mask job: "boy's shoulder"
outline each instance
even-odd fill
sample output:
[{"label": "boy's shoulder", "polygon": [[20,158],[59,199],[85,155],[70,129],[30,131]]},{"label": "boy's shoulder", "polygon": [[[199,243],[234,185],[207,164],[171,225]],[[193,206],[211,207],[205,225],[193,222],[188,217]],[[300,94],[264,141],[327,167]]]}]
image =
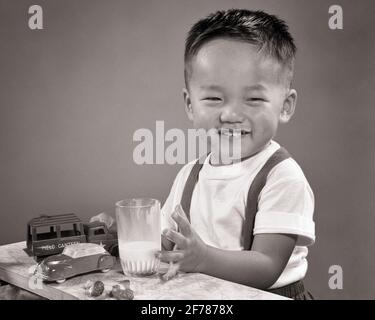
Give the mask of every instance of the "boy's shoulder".
[{"label": "boy's shoulder", "polygon": [[288,158],[281,162],[272,169],[270,171],[268,177],[269,178],[285,180],[294,181],[307,181],[307,179],[301,167],[293,157],[292,155],[290,158]]},{"label": "boy's shoulder", "polygon": [[290,196],[295,197],[297,196],[303,200],[305,196],[308,196],[313,202],[314,194],[309,182],[306,177],[301,167],[293,157],[290,157],[281,162],[274,167],[269,173],[267,177],[267,180],[262,192],[268,192],[272,190],[276,191],[278,193],[283,192],[287,192]]},{"label": "boy's shoulder", "polygon": [[[301,167],[295,159],[291,153],[290,156],[277,164],[270,170],[268,175],[268,179],[273,179],[271,180],[277,179],[293,181],[307,181],[306,177]],[[262,160],[263,162],[262,167],[266,163],[268,159],[272,157],[272,155],[282,148],[288,151],[287,149],[272,139],[269,149],[269,151]]]}]

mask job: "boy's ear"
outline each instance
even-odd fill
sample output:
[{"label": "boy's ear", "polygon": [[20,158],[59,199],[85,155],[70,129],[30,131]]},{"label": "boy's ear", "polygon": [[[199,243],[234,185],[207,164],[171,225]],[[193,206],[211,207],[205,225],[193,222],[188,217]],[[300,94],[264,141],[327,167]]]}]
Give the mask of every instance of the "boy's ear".
[{"label": "boy's ear", "polygon": [[289,89],[287,94],[284,100],[283,106],[280,113],[279,121],[282,123],[286,123],[290,120],[293,115],[294,114],[297,101],[297,93],[295,89]]},{"label": "boy's ear", "polygon": [[185,87],[183,90],[183,97],[185,106],[185,110],[187,115],[189,119],[189,120],[193,121],[194,116],[193,115],[193,110],[192,108],[190,96],[188,91]]}]

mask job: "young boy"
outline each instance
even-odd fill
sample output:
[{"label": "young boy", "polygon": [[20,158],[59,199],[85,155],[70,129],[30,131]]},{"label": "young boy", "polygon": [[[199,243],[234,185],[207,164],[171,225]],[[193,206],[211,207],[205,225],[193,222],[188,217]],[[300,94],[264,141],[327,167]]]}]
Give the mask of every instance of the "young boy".
[{"label": "young boy", "polygon": [[[310,299],[301,282],[307,271],[307,246],[313,244],[315,237],[313,217],[314,203],[313,193],[300,167],[274,139],[279,123],[287,123],[295,111],[297,92],[291,88],[296,47],[285,23],[276,17],[263,12],[233,9],[214,13],[196,23],[188,34],[185,51],[185,79],[186,87],[183,92],[187,115],[197,129],[214,130],[220,139],[228,139],[233,144],[234,139],[241,139],[241,160],[227,166],[220,163],[220,147],[214,143],[202,166],[195,161],[184,166],[176,177],[169,195],[162,209],[163,250],[158,254],[163,261],[177,263],[182,271],[203,273],[238,283],[270,291],[296,299]],[[233,134],[237,130],[242,134]]]}]

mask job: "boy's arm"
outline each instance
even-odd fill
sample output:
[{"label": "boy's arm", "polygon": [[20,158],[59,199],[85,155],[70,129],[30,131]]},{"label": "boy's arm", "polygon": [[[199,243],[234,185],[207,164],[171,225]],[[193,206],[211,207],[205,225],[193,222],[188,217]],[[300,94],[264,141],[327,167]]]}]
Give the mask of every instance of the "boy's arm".
[{"label": "boy's arm", "polygon": [[219,249],[209,246],[206,253],[206,257],[200,267],[200,272],[230,281],[261,289],[267,289],[275,283],[284,269],[291,255],[296,243],[297,236],[284,234],[260,234],[255,236],[251,251],[232,251]]},{"label": "boy's arm", "polygon": [[296,243],[297,236],[281,234],[259,234],[254,237],[253,245],[251,251],[235,251],[218,249],[207,245],[201,240],[198,234],[194,231],[180,206],[172,215],[173,219],[177,222],[180,232],[169,230],[164,235],[177,244],[178,250],[171,252],[161,252],[160,256],[163,261],[172,261],[180,263],[180,270],[188,272],[200,272],[230,281],[262,289],[267,289],[276,281],[284,269],[291,255]]}]

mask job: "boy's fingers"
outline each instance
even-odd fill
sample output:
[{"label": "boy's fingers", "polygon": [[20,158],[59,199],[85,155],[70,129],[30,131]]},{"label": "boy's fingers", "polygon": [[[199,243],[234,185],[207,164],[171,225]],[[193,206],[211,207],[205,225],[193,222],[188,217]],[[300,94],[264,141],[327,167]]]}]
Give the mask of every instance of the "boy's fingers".
[{"label": "boy's fingers", "polygon": [[181,215],[180,213],[181,211],[176,208],[176,209],[172,214],[172,218],[175,220],[183,235],[188,236],[192,235],[191,234],[191,227],[190,223],[186,217],[185,214]]},{"label": "boy's fingers", "polygon": [[182,234],[170,229],[167,229],[163,231],[163,236],[164,236],[170,241],[176,244],[179,248],[183,249],[186,248],[187,242],[186,238],[182,235]]},{"label": "boy's fingers", "polygon": [[173,250],[175,251],[162,251],[157,253],[157,256],[161,261],[166,262],[178,262],[182,260],[183,260],[184,256],[183,252],[178,250]]},{"label": "boy's fingers", "polygon": [[163,251],[164,250],[173,250],[174,244],[172,241],[170,241],[167,237],[162,234],[161,237],[161,242]]}]

